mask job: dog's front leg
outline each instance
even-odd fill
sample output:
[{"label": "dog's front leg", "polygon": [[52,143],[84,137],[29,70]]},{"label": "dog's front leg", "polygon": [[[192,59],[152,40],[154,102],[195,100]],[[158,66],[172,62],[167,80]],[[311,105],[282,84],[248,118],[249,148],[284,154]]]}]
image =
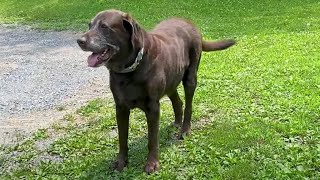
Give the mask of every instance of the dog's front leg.
[{"label": "dog's front leg", "polygon": [[119,152],[118,156],[116,160],[113,164],[113,167],[115,170],[122,171],[125,166],[127,165],[128,159],[128,142],[127,144],[128,137],[129,119],[130,109],[124,106],[116,105],[116,116],[118,128],[119,140]]},{"label": "dog's front leg", "polygon": [[146,173],[150,174],[159,169],[159,154],[158,156],[159,148],[159,126],[160,106],[159,101],[153,101],[155,102],[150,102],[148,103],[145,111],[147,119],[148,129],[148,150],[149,150],[147,162],[144,169]]}]

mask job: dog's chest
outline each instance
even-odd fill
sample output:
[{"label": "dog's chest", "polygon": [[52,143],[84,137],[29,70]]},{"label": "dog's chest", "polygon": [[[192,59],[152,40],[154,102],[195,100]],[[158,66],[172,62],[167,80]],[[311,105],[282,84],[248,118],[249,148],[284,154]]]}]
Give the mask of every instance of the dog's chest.
[{"label": "dog's chest", "polygon": [[136,81],[134,77],[127,76],[123,77],[124,76],[119,76],[117,77],[110,77],[110,86],[114,97],[117,103],[128,106],[128,107],[133,108],[138,107],[142,107],[144,106],[147,95],[146,89],[144,87],[144,83],[140,81]]}]

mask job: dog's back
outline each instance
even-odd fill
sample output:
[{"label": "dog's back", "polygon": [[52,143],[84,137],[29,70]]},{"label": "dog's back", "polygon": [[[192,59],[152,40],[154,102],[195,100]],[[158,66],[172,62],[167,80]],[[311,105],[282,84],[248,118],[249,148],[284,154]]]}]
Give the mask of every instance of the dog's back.
[{"label": "dog's back", "polygon": [[163,41],[164,41],[165,45],[169,45],[177,46],[175,45],[180,44],[184,45],[183,49],[189,49],[189,46],[197,46],[201,47],[202,38],[200,33],[194,25],[190,22],[186,20],[178,18],[173,18],[171,19],[165,20],[159,23],[150,33],[156,35],[161,36]]},{"label": "dog's back", "polygon": [[149,33],[155,40],[155,44],[150,45],[157,48],[157,57],[155,60],[162,65],[157,66],[158,68],[162,66],[165,73],[166,79],[166,89],[167,93],[176,88],[176,87],[181,81],[186,70],[189,66],[191,62],[190,53],[196,53],[198,57],[202,50],[202,40],[200,32],[189,22],[185,20],[177,18],[173,18],[161,22],[151,31]]}]

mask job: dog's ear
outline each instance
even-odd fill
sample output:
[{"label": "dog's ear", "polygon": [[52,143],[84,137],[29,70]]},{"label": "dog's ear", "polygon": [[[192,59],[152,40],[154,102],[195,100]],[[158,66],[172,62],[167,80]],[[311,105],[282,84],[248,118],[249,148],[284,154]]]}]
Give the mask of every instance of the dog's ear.
[{"label": "dog's ear", "polygon": [[122,19],[123,26],[125,29],[130,35],[130,37],[133,48],[140,48],[144,45],[142,45],[143,42],[141,30],[137,22],[130,16],[126,13],[124,13],[123,16],[123,21]]}]

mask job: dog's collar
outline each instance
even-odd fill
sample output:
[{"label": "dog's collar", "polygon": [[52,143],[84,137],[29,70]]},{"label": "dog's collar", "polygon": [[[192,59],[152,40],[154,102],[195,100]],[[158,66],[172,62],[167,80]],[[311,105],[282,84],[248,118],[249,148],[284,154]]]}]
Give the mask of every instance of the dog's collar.
[{"label": "dog's collar", "polygon": [[118,71],[118,73],[127,73],[135,71],[137,67],[140,63],[143,58],[144,52],[144,47],[142,47],[138,53],[136,58],[135,59],[134,63],[130,66],[122,70]]}]

